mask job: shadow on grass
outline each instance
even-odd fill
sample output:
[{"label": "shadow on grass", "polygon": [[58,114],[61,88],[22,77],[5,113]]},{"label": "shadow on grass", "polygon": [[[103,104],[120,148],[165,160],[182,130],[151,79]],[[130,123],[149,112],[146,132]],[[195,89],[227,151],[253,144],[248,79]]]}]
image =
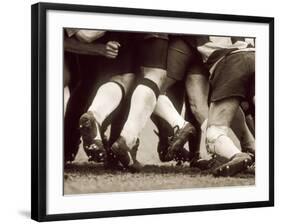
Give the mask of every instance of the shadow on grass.
[{"label": "shadow on grass", "polygon": [[[169,164],[157,165],[144,165],[144,166],[141,171],[140,174],[180,174],[192,176],[196,177],[197,176],[206,176],[211,174],[210,170],[201,171],[200,169],[196,168],[191,168],[186,164],[179,166],[177,166],[173,164],[167,163]],[[64,168],[65,177],[66,180],[68,178],[68,174],[72,175],[76,175],[76,174],[80,176],[86,175],[93,174],[97,176],[106,175],[116,175],[124,173],[128,173],[128,171],[112,169],[105,168],[102,164],[93,163],[89,163],[85,162],[86,163],[77,163],[69,164]],[[235,176],[237,178],[253,178],[255,174],[252,174],[244,172],[245,173],[240,173]]]}]

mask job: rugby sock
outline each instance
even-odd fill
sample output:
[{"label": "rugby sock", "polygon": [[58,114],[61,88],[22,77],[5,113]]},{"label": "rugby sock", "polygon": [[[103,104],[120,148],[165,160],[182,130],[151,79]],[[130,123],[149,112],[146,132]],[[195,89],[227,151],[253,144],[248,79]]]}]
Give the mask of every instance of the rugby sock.
[{"label": "rugby sock", "polygon": [[132,148],[136,142],[137,138],[138,138],[140,133],[143,129],[147,121],[151,115],[155,107],[157,98],[156,97],[155,93],[152,88],[148,87],[147,85],[139,84],[134,91],[131,99],[131,103],[129,115],[127,120],[121,133],[121,136],[125,139],[126,143],[129,148]]},{"label": "rugby sock", "polygon": [[[114,82],[110,82],[103,84],[98,90],[94,99],[89,109],[89,111],[93,112],[95,118],[99,125],[102,125],[103,121],[118,107],[123,97],[123,92],[120,85]],[[98,135],[99,139],[100,137],[100,133]]]},{"label": "rugby sock", "polygon": [[235,145],[231,139],[227,136],[228,128],[229,127],[221,126],[211,126],[207,128],[206,136],[207,148],[210,153],[213,153],[228,159],[230,159],[236,154],[241,152]]},{"label": "rugby sock", "polygon": [[221,136],[216,140],[215,145],[215,153],[219,155],[228,159],[230,159],[236,154],[241,152],[235,145],[231,139],[227,136]]},{"label": "rugby sock", "polygon": [[181,128],[187,123],[183,118],[178,112],[175,108],[172,103],[168,97],[164,95],[160,95],[157,101],[157,103],[153,113],[159,116],[169,123],[171,126],[172,127],[179,126],[177,127]]}]

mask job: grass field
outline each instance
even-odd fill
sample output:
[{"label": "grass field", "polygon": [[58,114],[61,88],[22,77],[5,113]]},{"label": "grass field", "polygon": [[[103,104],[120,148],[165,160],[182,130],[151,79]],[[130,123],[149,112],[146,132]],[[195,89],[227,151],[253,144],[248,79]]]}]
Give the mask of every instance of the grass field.
[{"label": "grass field", "polygon": [[220,178],[215,178],[209,174],[203,173],[196,169],[192,169],[187,166],[177,167],[170,165],[146,165],[143,170],[139,173],[134,174],[126,172],[105,170],[101,164],[78,163],[70,166],[65,170],[65,177],[64,194],[80,194],[91,193],[114,192],[139,191],[152,190],[177,189],[192,188],[212,187],[253,185],[255,182],[254,176],[249,174],[240,174],[236,177]]},{"label": "grass field", "polygon": [[[152,190],[177,189],[211,187],[240,186],[255,185],[255,175],[243,173],[234,177],[222,178],[215,178],[207,172],[201,172],[197,169],[189,168],[188,164],[181,166],[175,166],[174,162],[166,163],[160,163],[156,150],[157,143],[157,139],[153,131],[153,124],[149,121],[141,136],[141,143],[138,154],[138,160],[145,165],[144,166],[143,170],[139,173],[134,174],[126,172],[106,170],[101,164],[89,163],[88,162],[85,154],[81,147],[74,163],[69,165],[64,171],[64,194],[85,194],[90,193],[113,192],[139,191]],[[201,152],[203,156],[207,156],[206,152],[201,141]]]}]

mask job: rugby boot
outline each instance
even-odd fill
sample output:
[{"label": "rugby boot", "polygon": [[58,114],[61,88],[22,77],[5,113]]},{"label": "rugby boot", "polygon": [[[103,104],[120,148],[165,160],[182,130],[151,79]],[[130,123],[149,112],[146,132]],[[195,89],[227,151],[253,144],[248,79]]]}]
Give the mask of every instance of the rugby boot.
[{"label": "rugby boot", "polygon": [[88,112],[83,114],[80,118],[79,123],[79,127],[83,142],[83,147],[88,157],[88,161],[100,162],[104,162],[106,158],[106,152],[101,139],[96,138],[100,127],[96,121],[92,112],[88,111]]},{"label": "rugby boot", "polygon": [[187,123],[183,126],[185,127],[180,128],[177,126],[173,128],[176,129],[173,136],[171,138],[170,136],[169,142],[168,153],[167,151],[166,159],[177,160],[182,157],[184,156],[188,156],[189,157],[187,153],[184,154],[182,153],[183,147],[184,146],[186,142],[192,141],[196,136],[196,130],[194,126],[190,123]]},{"label": "rugby boot", "polygon": [[130,149],[127,145],[124,138],[121,136],[120,136],[115,143],[111,146],[111,150],[113,154],[116,158],[122,165],[123,167],[131,172],[138,172],[141,170],[142,166],[137,160],[136,157],[136,153],[138,149],[139,144],[139,140],[137,140],[136,144]]},{"label": "rugby boot", "polygon": [[213,175],[216,177],[221,177],[219,176],[226,177],[233,176],[238,173],[244,170],[245,170],[252,165],[253,161],[250,155],[246,153],[237,153],[227,162],[219,166],[212,171]]}]

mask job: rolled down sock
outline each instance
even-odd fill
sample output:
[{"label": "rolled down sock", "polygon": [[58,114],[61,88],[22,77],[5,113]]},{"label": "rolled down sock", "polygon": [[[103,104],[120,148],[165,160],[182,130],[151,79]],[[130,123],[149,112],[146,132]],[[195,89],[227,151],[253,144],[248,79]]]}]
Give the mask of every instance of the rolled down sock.
[{"label": "rolled down sock", "polygon": [[207,128],[206,137],[206,144],[207,150],[211,153],[216,154],[227,159],[231,159],[234,155],[241,152],[235,145],[233,141],[227,136],[228,131],[228,127],[224,126],[214,126],[214,125]]}]

